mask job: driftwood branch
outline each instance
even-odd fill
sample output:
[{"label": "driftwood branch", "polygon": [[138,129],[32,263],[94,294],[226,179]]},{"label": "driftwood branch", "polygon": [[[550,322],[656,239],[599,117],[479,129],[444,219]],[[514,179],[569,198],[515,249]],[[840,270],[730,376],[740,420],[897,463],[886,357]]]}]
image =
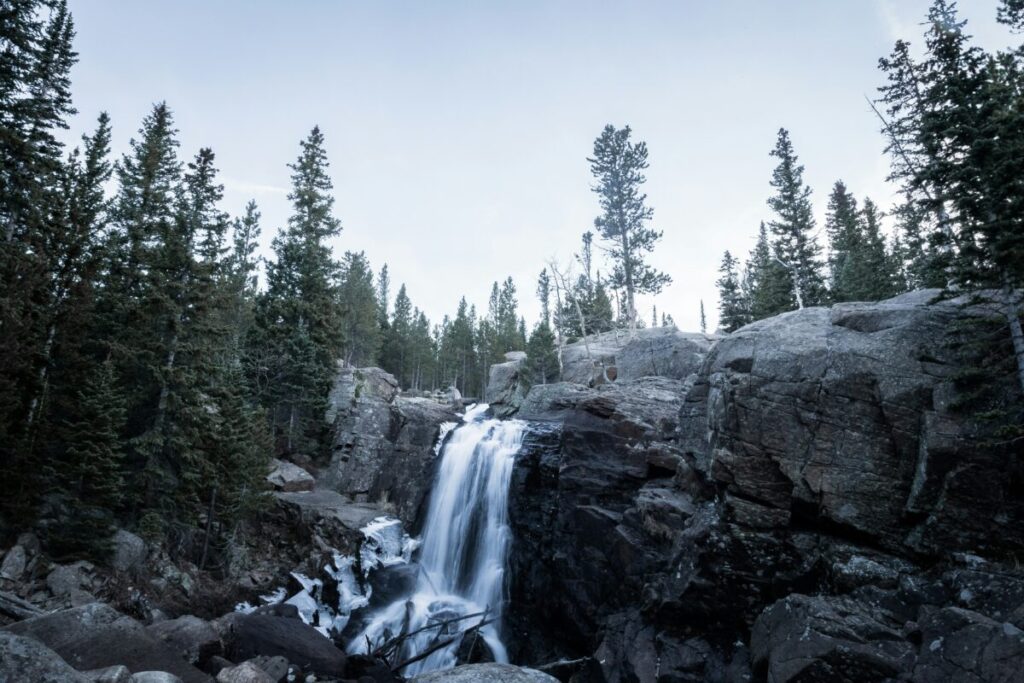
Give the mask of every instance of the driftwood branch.
[{"label": "driftwood branch", "polygon": [[24,600],[10,593],[0,591],[0,613],[8,617],[18,620],[22,620],[44,614],[44,611]]},{"label": "driftwood branch", "polygon": [[494,619],[486,619],[481,621],[472,627],[446,640],[438,642],[421,653],[404,661],[392,668],[393,672],[398,673],[405,667],[428,657],[435,652],[444,648],[452,644],[461,637],[465,637],[469,633],[476,632],[484,626],[493,623]]}]

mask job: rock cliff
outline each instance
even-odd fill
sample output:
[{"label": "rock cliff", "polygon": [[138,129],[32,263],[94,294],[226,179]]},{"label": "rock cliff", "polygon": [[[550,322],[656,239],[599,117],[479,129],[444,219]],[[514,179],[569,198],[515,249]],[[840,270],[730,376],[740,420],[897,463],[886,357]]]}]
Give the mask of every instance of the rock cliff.
[{"label": "rock cliff", "polygon": [[[561,658],[579,661],[574,680],[641,681],[768,680],[774,681],[1013,680],[1024,668],[1024,577],[1016,561],[1024,547],[1024,446],[996,438],[978,413],[959,407],[956,379],[963,364],[949,337],[957,322],[985,314],[961,301],[934,303],[936,292],[918,292],[885,302],[805,309],[750,325],[695,353],[698,361],[655,378],[633,374],[593,388],[574,382],[532,388],[517,414],[533,424],[514,476],[511,516],[516,540],[513,554],[508,638],[517,661],[535,665]],[[1017,391],[1009,381],[1001,392]]]}]

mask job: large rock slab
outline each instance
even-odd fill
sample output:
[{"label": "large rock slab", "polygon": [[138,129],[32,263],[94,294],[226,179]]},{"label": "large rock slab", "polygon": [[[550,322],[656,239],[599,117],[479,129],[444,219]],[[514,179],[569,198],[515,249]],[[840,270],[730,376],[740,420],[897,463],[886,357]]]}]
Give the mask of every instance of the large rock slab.
[{"label": "large rock slab", "polygon": [[186,683],[207,683],[211,678],[189,664],[172,648],[150,635],[142,625],[102,603],[93,603],[85,606],[43,615],[7,626],[3,630],[13,634],[34,638],[54,651],[70,665],[81,671],[123,665],[134,673],[158,670],[172,673]]},{"label": "large rock slab", "polygon": [[708,352],[718,337],[697,333],[685,333],[673,327],[658,327],[638,330],[635,338],[631,340],[616,354],[615,363],[617,374],[617,381],[653,376],[684,380],[699,370]]},{"label": "large rock slab", "polygon": [[89,683],[92,679],[80,673],[68,664],[55,652],[33,638],[0,631],[0,682],[7,683],[31,682],[36,683]]},{"label": "large rock slab", "polygon": [[755,669],[767,670],[768,679],[775,682],[833,680],[870,682],[908,677],[916,660],[916,649],[901,633],[902,620],[894,619],[882,609],[851,599],[791,595],[765,611],[755,624],[751,638],[751,653]]},{"label": "large rock slab", "polygon": [[673,326],[638,329],[633,337],[625,329],[593,335],[563,348],[561,380],[590,386],[608,381],[629,380],[652,376],[683,380],[700,369],[705,355],[718,338],[713,335],[681,332]]},{"label": "large rock slab", "polygon": [[955,379],[961,361],[951,343],[950,331],[956,321],[981,312],[963,308],[963,302],[924,303],[916,296],[872,304],[846,304],[791,312],[749,325],[719,341],[709,354],[705,368],[686,401],[681,418],[682,445],[717,484],[745,506],[788,526],[792,514],[813,525],[827,524],[853,535],[866,535],[886,550],[941,555],[957,550],[996,554],[1024,550],[1024,499],[1013,491],[1022,483],[1018,476],[1005,474],[1024,470],[1024,450],[989,444],[969,412],[957,411]]},{"label": "large rock slab", "polygon": [[305,671],[327,676],[343,677],[345,672],[346,655],[314,628],[297,619],[263,614],[230,615],[222,626],[225,631],[226,651],[231,661],[245,661],[258,656],[281,657]]},{"label": "large rock slab", "polygon": [[222,646],[219,635],[209,623],[192,615],[186,615],[181,617],[156,623],[147,627],[148,633],[168,645],[190,663],[199,666],[205,664],[210,658],[221,654]]},{"label": "large rock slab", "polygon": [[485,391],[484,402],[490,404],[492,412],[496,417],[503,418],[515,413],[523,399],[525,392],[522,375],[527,358],[524,352],[513,351],[505,354],[505,362],[492,365],[489,370],[488,383]]},{"label": "large rock slab", "polygon": [[315,478],[304,469],[293,463],[276,459],[271,461],[272,469],[266,480],[277,490],[286,492],[309,491],[315,487]]},{"label": "large rock slab", "polygon": [[452,669],[422,674],[413,678],[413,683],[555,683],[558,679],[536,670],[504,664],[492,663],[483,663],[459,666]]},{"label": "large rock slab", "polygon": [[458,420],[451,406],[429,398],[400,396],[397,380],[378,368],[343,367],[337,376],[332,393],[334,408],[334,436],[331,462],[321,475],[318,486],[333,490],[359,502],[387,503],[393,506],[395,514],[409,526],[413,523],[431,484],[436,443],[443,424]]}]

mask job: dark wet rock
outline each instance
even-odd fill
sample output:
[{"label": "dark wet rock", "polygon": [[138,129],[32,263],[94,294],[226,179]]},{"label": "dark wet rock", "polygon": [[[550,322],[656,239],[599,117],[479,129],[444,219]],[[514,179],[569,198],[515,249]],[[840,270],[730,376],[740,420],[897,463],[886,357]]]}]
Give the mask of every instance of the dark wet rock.
[{"label": "dark wet rock", "polygon": [[35,639],[6,632],[0,630],[0,681],[14,683],[18,682],[49,683],[89,683],[91,679],[77,671],[61,658],[58,654]]},{"label": "dark wet rock", "polygon": [[263,656],[259,656],[247,661],[252,663],[258,667],[269,676],[274,683],[280,683],[286,680],[290,668],[288,660],[283,657],[277,656],[273,657]]},{"label": "dark wet rock", "polygon": [[920,651],[913,672],[913,680],[922,683],[934,681],[978,681],[1009,682],[1019,680],[1024,670],[1024,631],[1009,622],[1000,622],[973,611],[955,607],[925,608],[920,619]]},{"label": "dark wet rock", "polygon": [[533,669],[523,668],[506,664],[488,663],[462,665],[448,670],[418,675],[412,679],[413,683],[556,683],[558,679]]},{"label": "dark wet rock", "polygon": [[79,670],[92,670],[122,664],[134,673],[157,670],[169,672],[177,676],[186,683],[205,683],[210,680],[207,675],[190,665],[172,648],[151,636],[141,624],[100,602],[43,615],[7,626],[4,631],[37,639],[61,656],[67,663]]},{"label": "dark wet rock", "polygon": [[289,662],[305,671],[328,676],[343,677],[345,669],[346,655],[315,629],[296,619],[276,616],[234,614],[227,617],[221,626],[228,658],[233,661],[244,661],[258,656],[283,657]]},{"label": "dark wet rock", "polygon": [[190,614],[176,619],[163,621],[147,627],[147,632],[159,640],[169,645],[191,664],[201,667],[212,657],[222,654],[222,646],[218,632],[207,622]]},{"label": "dark wet rock", "polygon": [[880,681],[908,675],[914,665],[916,648],[903,638],[901,621],[882,609],[874,609],[860,601],[845,597],[828,598],[791,595],[766,610],[756,622],[751,637],[751,654],[755,671],[765,673],[770,680],[780,683],[791,681]]},{"label": "dark wet rock", "polygon": [[397,380],[378,368],[345,368],[339,372],[332,391],[334,430],[332,460],[319,479],[319,486],[338,492],[354,500],[387,503],[407,525],[411,525],[422,505],[432,479],[432,469],[436,454],[434,450],[442,425],[457,419],[450,404],[429,398],[400,396]]}]

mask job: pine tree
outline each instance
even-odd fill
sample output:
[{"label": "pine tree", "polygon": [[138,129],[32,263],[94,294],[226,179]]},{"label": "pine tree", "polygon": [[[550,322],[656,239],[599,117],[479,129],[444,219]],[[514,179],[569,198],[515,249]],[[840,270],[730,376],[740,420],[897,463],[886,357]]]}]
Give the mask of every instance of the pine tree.
[{"label": "pine tree", "polygon": [[878,301],[897,295],[901,290],[898,271],[894,263],[893,255],[887,250],[884,238],[881,232],[881,220],[882,216],[877,207],[870,199],[865,199],[860,216],[861,227],[856,257],[850,265],[852,271],[851,275],[854,285],[852,292],[855,300],[870,301]]},{"label": "pine tree", "polygon": [[53,478],[65,496],[57,510],[55,518],[44,520],[45,541],[49,550],[58,556],[85,557],[102,560],[110,549],[110,539],[114,525],[114,513],[121,504],[125,482],[121,435],[126,413],[125,401],[118,387],[114,365],[110,360],[97,364],[77,393],[74,411],[59,429],[60,440],[67,445]]},{"label": "pine tree", "polygon": [[743,297],[748,303],[750,320],[760,320],[788,310],[792,300],[792,284],[786,269],[773,257],[766,226],[762,221],[759,230],[758,239],[747,261],[742,285]]},{"label": "pine tree", "polygon": [[394,308],[384,343],[382,362],[382,367],[395,376],[403,387],[409,388],[411,376],[411,357],[413,317],[413,307],[408,295],[404,282],[400,287],[395,300]]},{"label": "pine tree", "polygon": [[862,240],[860,218],[856,200],[842,181],[837,181],[830,195],[826,220],[826,231],[829,237],[830,251],[828,262],[830,274],[830,293],[833,300],[838,302],[858,300],[857,285],[853,280],[860,264],[851,263],[859,258],[862,247]]},{"label": "pine tree", "polygon": [[444,329],[439,352],[447,372],[442,380],[445,385],[453,384],[464,394],[478,386],[477,373],[477,363],[474,334],[475,321],[464,296],[459,303],[455,317]]},{"label": "pine tree", "polygon": [[776,145],[771,155],[779,160],[770,183],[777,193],[768,200],[768,205],[776,213],[776,219],[768,223],[773,236],[771,245],[773,257],[782,264],[792,294],[786,311],[797,307],[818,305],[825,302],[826,293],[819,260],[821,249],[814,236],[815,223],[810,202],[811,189],[803,183],[803,166],[799,164],[787,131],[780,128]]},{"label": "pine tree", "polygon": [[[1020,290],[1024,283],[1024,219],[1024,114],[1020,108],[1021,52],[990,55],[970,43],[952,2],[936,0],[929,11],[923,63],[914,62],[904,42],[898,42],[891,57],[880,62],[890,81],[882,90],[888,116],[885,126],[893,156],[893,177],[901,182],[907,196],[920,207],[922,217],[932,216],[928,238],[942,257],[949,277],[959,288],[970,290],[999,289],[998,302],[1010,334],[1020,387],[1024,392],[1024,333],[1020,320]],[[1003,3],[999,19],[1012,25],[1021,18],[1015,3]]]},{"label": "pine tree", "polygon": [[704,308],[703,299],[700,302],[700,314],[699,318],[700,322],[700,330],[702,334],[707,334],[707,325],[705,312]]},{"label": "pine tree", "polygon": [[670,276],[651,267],[645,260],[663,234],[646,226],[653,216],[653,210],[646,206],[646,196],[640,189],[646,179],[643,172],[648,166],[648,152],[645,142],[632,143],[630,139],[631,129],[627,126],[619,130],[608,124],[594,143],[593,157],[588,158],[592,174],[598,183],[592,189],[599,196],[602,215],[595,219],[595,227],[608,245],[608,251],[614,263],[611,279],[612,286],[624,288],[626,298],[625,305],[631,331],[635,331],[637,325],[636,296],[642,294],[658,294],[671,280]]},{"label": "pine tree", "polygon": [[67,205],[63,184],[62,146],[55,133],[67,127],[66,118],[74,112],[70,98],[69,73],[77,57],[72,48],[73,23],[64,0],[52,2],[23,0],[6,4],[0,12],[4,45],[0,52],[0,226],[0,399],[0,507],[26,519],[31,513],[31,494],[38,486],[26,486],[39,469],[33,461],[37,455],[36,437],[40,434],[40,417],[52,355],[54,323],[54,274],[58,269],[60,256],[47,251],[51,245],[64,242],[66,212],[58,208]]},{"label": "pine tree", "polygon": [[551,323],[551,280],[546,268],[541,271],[538,278],[537,291],[538,299],[541,305],[541,321],[550,327]]},{"label": "pine tree", "polygon": [[554,333],[545,321],[541,321],[533,330],[526,345],[527,360],[526,365],[526,374],[527,384],[545,384],[558,380],[560,369]]},{"label": "pine tree", "polygon": [[260,395],[267,412],[278,448],[287,453],[299,452],[313,457],[321,453],[324,436],[323,411],[342,345],[341,313],[337,295],[339,265],[332,257],[328,241],[341,233],[341,223],[333,214],[333,200],[323,133],[316,126],[302,143],[298,160],[291,165],[293,214],[272,244],[276,257],[267,267],[267,290],[258,307],[257,322],[258,334],[253,335],[254,353],[263,360],[257,376],[249,381],[265,388]]},{"label": "pine tree", "polygon": [[346,252],[342,260],[341,273],[341,283],[339,290],[340,311],[343,335],[344,359],[348,362],[360,367],[376,365],[381,345],[381,331],[379,321],[380,309],[377,299],[373,272],[363,252],[356,253]]},{"label": "pine tree", "polygon": [[[750,322],[749,315],[749,306],[741,289],[737,272],[738,260],[733,257],[730,252],[726,250],[719,271],[721,275],[716,284],[719,289],[719,325],[726,332],[732,332]],[[701,309],[703,313],[703,302]]]}]

